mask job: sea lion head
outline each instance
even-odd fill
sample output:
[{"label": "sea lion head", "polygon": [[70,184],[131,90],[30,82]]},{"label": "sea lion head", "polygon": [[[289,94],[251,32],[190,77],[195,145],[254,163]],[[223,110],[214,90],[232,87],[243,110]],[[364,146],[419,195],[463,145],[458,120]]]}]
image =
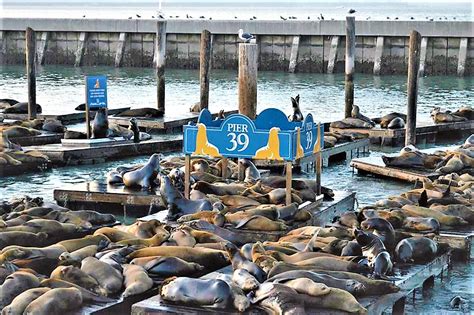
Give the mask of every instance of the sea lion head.
[{"label": "sea lion head", "polygon": [[228,242],[224,244],[224,247],[227,253],[232,257],[238,252],[238,248],[232,243],[230,242]]},{"label": "sea lion head", "polygon": [[154,170],[158,170],[159,172],[160,161],[163,156],[160,154],[154,153],[149,159],[147,164],[151,165]]},{"label": "sea lion head", "polygon": [[219,227],[220,227],[224,226],[225,222],[225,217],[224,215],[220,213],[216,213],[213,218],[212,221],[213,224]]},{"label": "sea lion head", "polygon": [[360,109],[357,105],[353,105],[352,107],[351,116],[353,117],[357,117],[360,113]]},{"label": "sea lion head", "polygon": [[371,233],[369,232],[367,233],[363,231],[358,229],[354,229],[354,235],[358,243],[362,246],[366,246],[370,244],[373,240],[375,236]]},{"label": "sea lion head", "polygon": [[398,261],[400,262],[407,263],[414,262],[413,255],[413,248],[409,242],[404,240],[402,240],[397,246],[395,252],[397,256]]}]

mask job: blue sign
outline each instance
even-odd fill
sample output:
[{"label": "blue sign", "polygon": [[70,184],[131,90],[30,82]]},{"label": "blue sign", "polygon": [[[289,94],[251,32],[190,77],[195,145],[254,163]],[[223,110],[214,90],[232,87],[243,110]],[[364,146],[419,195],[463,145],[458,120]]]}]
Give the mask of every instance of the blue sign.
[{"label": "blue sign", "polygon": [[322,148],[322,132],[314,122],[310,113],[303,122],[290,122],[282,111],[275,109],[267,109],[260,113],[254,121],[250,120],[247,116],[238,114],[231,115],[224,119],[213,120],[210,112],[205,108],[201,112],[197,123],[184,126],[184,141],[183,150],[185,154],[208,155],[214,157],[229,157],[259,159],[292,161],[301,157],[316,153]]},{"label": "blue sign", "polygon": [[107,108],[107,76],[86,76],[86,102],[90,109]]}]

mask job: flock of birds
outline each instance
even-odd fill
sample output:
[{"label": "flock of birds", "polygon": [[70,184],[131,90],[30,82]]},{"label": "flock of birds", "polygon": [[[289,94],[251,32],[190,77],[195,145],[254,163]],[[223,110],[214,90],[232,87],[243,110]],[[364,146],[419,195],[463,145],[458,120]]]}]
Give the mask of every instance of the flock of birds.
[{"label": "flock of birds", "polygon": [[[280,19],[285,21],[288,20],[296,20],[299,19],[295,16],[290,16],[286,17],[280,15]],[[162,14],[157,14],[156,16],[154,15],[151,16],[152,19],[158,18],[161,19],[167,18]],[[325,20],[325,18],[321,12],[320,15],[315,18],[318,20]],[[433,21],[437,18],[427,16],[426,15],[425,20]],[[356,10],[351,8],[347,13],[349,14],[353,14],[357,12]],[[172,19],[174,18],[179,20],[180,16],[179,15],[171,16],[170,14],[169,18]],[[212,17],[206,17],[202,15],[198,19],[207,19],[212,20]],[[448,20],[448,17],[444,16],[437,19],[441,20]],[[135,14],[135,18],[139,19],[143,17],[139,14]],[[186,19],[193,19],[193,16],[186,14]],[[251,20],[257,20],[257,16],[253,16],[248,19]],[[311,20],[311,16],[307,16],[307,20]],[[370,20],[371,18],[369,15],[365,20]],[[389,20],[391,19],[388,15],[385,19]],[[416,20],[413,16],[409,20]],[[394,20],[399,20],[399,18],[395,16]],[[128,19],[133,19],[133,16],[129,16]],[[238,19],[238,16],[234,16],[234,19]],[[81,17],[86,18],[86,14]],[[451,19],[456,20],[456,16]],[[331,20],[335,20],[333,17]]]}]

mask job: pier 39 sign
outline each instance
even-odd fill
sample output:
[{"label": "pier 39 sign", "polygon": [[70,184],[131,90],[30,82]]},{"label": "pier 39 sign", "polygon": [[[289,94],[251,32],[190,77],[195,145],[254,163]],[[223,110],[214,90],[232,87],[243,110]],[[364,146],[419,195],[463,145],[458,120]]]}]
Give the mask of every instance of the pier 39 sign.
[{"label": "pier 39 sign", "polygon": [[307,115],[303,122],[290,122],[283,112],[277,109],[271,108],[261,112],[254,121],[244,115],[234,114],[222,119],[213,120],[210,112],[206,109],[202,110],[197,123],[184,126],[184,141],[183,150],[185,154],[204,155],[215,157],[227,157],[290,161],[319,152],[323,145],[322,129],[315,124],[311,114]]},{"label": "pier 39 sign", "polygon": [[107,108],[107,76],[85,76],[86,84],[86,103],[90,109]]}]

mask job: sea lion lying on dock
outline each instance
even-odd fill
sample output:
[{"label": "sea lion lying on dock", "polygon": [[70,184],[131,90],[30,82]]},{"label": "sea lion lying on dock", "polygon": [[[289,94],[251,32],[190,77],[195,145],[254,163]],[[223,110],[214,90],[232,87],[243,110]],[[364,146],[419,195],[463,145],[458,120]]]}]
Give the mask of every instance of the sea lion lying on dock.
[{"label": "sea lion lying on dock", "polygon": [[444,158],[434,154],[430,154],[424,153],[410,146],[409,146],[402,149],[399,156],[387,156],[383,155],[382,158],[383,161],[386,166],[391,166],[405,168],[419,168],[434,169],[439,162]]},{"label": "sea lion lying on dock", "polygon": [[330,127],[333,128],[347,129],[358,128],[369,129],[373,128],[373,125],[363,120],[362,119],[349,117],[350,118],[346,118],[339,121],[331,122]]},{"label": "sea lion lying on dock", "polygon": [[455,115],[454,113],[451,113],[451,111],[447,111],[443,112],[441,111],[440,107],[436,107],[431,111],[430,115],[432,119],[436,124],[438,123],[459,122],[463,121],[467,121],[468,119],[464,117]]},{"label": "sea lion lying on dock", "polygon": [[122,180],[126,187],[131,187],[138,186],[145,190],[147,190],[151,188],[157,176],[160,171],[160,161],[161,155],[156,153],[149,158],[148,162],[140,168],[132,171],[126,172],[122,175]]},{"label": "sea lion lying on dock", "polygon": [[137,109],[132,109],[126,110],[115,115],[117,117],[124,117],[153,118],[158,118],[163,116],[164,112],[160,110],[153,108],[135,108]]},{"label": "sea lion lying on dock", "polygon": [[0,109],[4,109],[16,104],[19,103],[17,100],[11,99],[0,99]]},{"label": "sea lion lying on dock", "polygon": [[423,237],[411,237],[401,240],[397,245],[395,252],[396,257],[398,262],[408,263],[406,262],[417,263],[426,262],[432,260],[436,256],[438,249],[437,243],[429,238]]},{"label": "sea lion lying on dock", "polygon": [[353,105],[351,113],[351,117],[354,118],[359,119],[369,124],[374,127],[375,126],[375,122],[374,122],[369,118],[368,117],[363,115],[360,113],[360,109],[357,105]]},{"label": "sea lion lying on dock", "polygon": [[[380,124],[380,127],[383,128],[388,128],[388,127],[393,120],[397,118],[399,118],[403,121],[404,125],[407,119],[407,115],[401,113],[393,112],[379,118],[375,118],[371,119],[377,124]],[[398,120],[397,119],[398,123],[396,124],[398,124],[402,123]]]},{"label": "sea lion lying on dock", "polygon": [[[19,102],[9,107],[4,109],[3,113],[8,114],[28,114],[28,102]],[[42,113],[42,107],[38,104],[36,104],[36,112],[38,113]]]}]

